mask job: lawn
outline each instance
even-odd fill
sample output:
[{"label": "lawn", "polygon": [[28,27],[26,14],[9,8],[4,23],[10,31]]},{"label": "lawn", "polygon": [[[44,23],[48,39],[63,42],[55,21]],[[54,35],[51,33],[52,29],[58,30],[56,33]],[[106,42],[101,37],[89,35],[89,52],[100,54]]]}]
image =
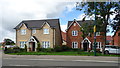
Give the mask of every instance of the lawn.
[{"label": "lawn", "polygon": [[[14,53],[8,53],[11,55],[65,55],[78,56],[94,56],[94,53],[92,52],[85,52],[81,51],[83,52],[71,51],[66,51],[62,52],[28,52]],[[120,57],[120,55],[111,55],[113,54],[109,55],[103,55],[100,53],[95,54],[98,56],[109,56]]]}]

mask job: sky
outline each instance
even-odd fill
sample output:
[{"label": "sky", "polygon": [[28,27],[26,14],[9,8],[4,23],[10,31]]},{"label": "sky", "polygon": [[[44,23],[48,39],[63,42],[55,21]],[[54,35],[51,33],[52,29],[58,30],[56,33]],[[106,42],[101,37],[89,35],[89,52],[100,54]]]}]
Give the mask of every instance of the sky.
[{"label": "sky", "polygon": [[[34,20],[51,19],[57,19],[59,18],[60,20],[60,22],[61,26],[60,24],[62,31],[66,32],[65,31],[67,27],[67,22],[70,21],[75,20],[73,19],[81,20],[84,16],[84,15],[83,11],[80,11],[76,10],[76,5],[75,7],[76,2],[80,1],[78,0],[71,1],[69,0],[59,0],[61,1],[55,0],[0,0],[0,9],[2,9],[2,11],[0,11],[0,34],[1,34],[0,38],[0,42],[2,42],[4,38],[9,38],[13,40],[14,42],[16,37],[15,32],[15,30],[13,28],[23,20]],[[108,33],[108,35],[113,35],[110,33]],[[91,19],[89,18],[85,19],[87,20]],[[114,17],[113,15],[112,17]]]}]

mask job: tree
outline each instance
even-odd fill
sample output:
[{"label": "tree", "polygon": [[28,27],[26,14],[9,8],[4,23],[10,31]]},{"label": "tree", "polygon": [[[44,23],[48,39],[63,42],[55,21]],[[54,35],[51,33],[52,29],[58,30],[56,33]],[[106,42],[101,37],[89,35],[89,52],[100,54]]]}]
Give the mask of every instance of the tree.
[{"label": "tree", "polygon": [[3,45],[15,45],[14,41],[13,41],[10,39],[4,39],[4,43],[6,44]]},{"label": "tree", "polygon": [[88,36],[92,37],[91,36],[92,33],[93,35],[93,26],[94,26],[92,21],[88,23],[87,23],[83,21],[85,23],[83,24],[82,25],[80,29],[81,29],[80,32],[81,30],[83,34],[82,35],[83,39]]},{"label": "tree", "polygon": [[[110,22],[110,15],[112,15],[116,13],[118,13],[114,10],[120,6],[120,3],[118,2],[96,2],[96,18],[97,24],[96,22],[97,26],[97,27],[101,27],[103,28],[97,28],[97,31],[100,31],[104,32],[104,45],[106,45],[106,34],[108,30],[107,29],[107,25],[111,24],[110,23],[109,20]],[[81,10],[79,11],[83,10],[86,16],[84,17],[89,16],[90,16],[94,15],[95,9],[95,5],[94,7],[95,2],[81,2],[80,4],[82,5],[79,5],[79,9],[76,10]],[[103,46],[103,52],[102,52],[104,55],[105,46]],[[78,1],[77,4],[78,6]],[[84,8],[86,9],[83,9]],[[112,10],[114,11],[111,11]]]},{"label": "tree", "polygon": [[111,23],[111,25],[113,28],[113,33],[114,31],[115,30],[120,29],[120,6],[115,9],[116,13],[116,15],[114,19],[113,23]]}]

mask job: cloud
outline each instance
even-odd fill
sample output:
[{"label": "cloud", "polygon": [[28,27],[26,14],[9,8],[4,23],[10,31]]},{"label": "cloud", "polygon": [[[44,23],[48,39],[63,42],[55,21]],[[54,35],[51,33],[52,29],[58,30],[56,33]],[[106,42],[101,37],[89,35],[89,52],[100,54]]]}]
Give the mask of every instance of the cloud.
[{"label": "cloud", "polygon": [[81,20],[86,16],[85,21],[86,20],[94,20],[94,15],[90,16],[87,16],[84,14],[85,13],[81,14],[77,17],[77,20]]},{"label": "cloud", "polygon": [[62,31],[65,32],[67,31],[65,31],[67,28],[67,24],[63,25],[60,25]]},{"label": "cloud", "polygon": [[[56,0],[0,0],[0,9],[2,9],[1,13],[0,11],[0,16],[2,16],[1,18],[2,22],[1,20],[2,24],[1,22],[0,25],[2,25],[2,28],[0,27],[1,28],[0,31],[2,35],[2,37],[0,37],[1,41],[0,39],[1,42],[5,37],[10,38],[14,40],[15,40],[15,30],[13,28],[23,20],[28,20],[39,19],[54,18],[59,17],[60,13],[61,14],[65,9],[67,13],[68,12],[72,11],[72,8],[74,8],[74,2],[67,2],[65,1],[64,3],[64,0],[61,0],[61,2]],[[62,30],[64,30],[63,27]]]}]

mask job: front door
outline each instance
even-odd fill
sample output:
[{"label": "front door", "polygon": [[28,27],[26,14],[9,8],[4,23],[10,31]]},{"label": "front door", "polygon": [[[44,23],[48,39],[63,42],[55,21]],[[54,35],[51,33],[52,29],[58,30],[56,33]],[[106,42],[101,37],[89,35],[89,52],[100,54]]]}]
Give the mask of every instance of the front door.
[{"label": "front door", "polygon": [[83,45],[83,50],[86,51],[87,51],[88,47],[88,43],[86,42],[84,42]]},{"label": "front door", "polygon": [[32,51],[35,51],[35,42],[32,42]]}]

